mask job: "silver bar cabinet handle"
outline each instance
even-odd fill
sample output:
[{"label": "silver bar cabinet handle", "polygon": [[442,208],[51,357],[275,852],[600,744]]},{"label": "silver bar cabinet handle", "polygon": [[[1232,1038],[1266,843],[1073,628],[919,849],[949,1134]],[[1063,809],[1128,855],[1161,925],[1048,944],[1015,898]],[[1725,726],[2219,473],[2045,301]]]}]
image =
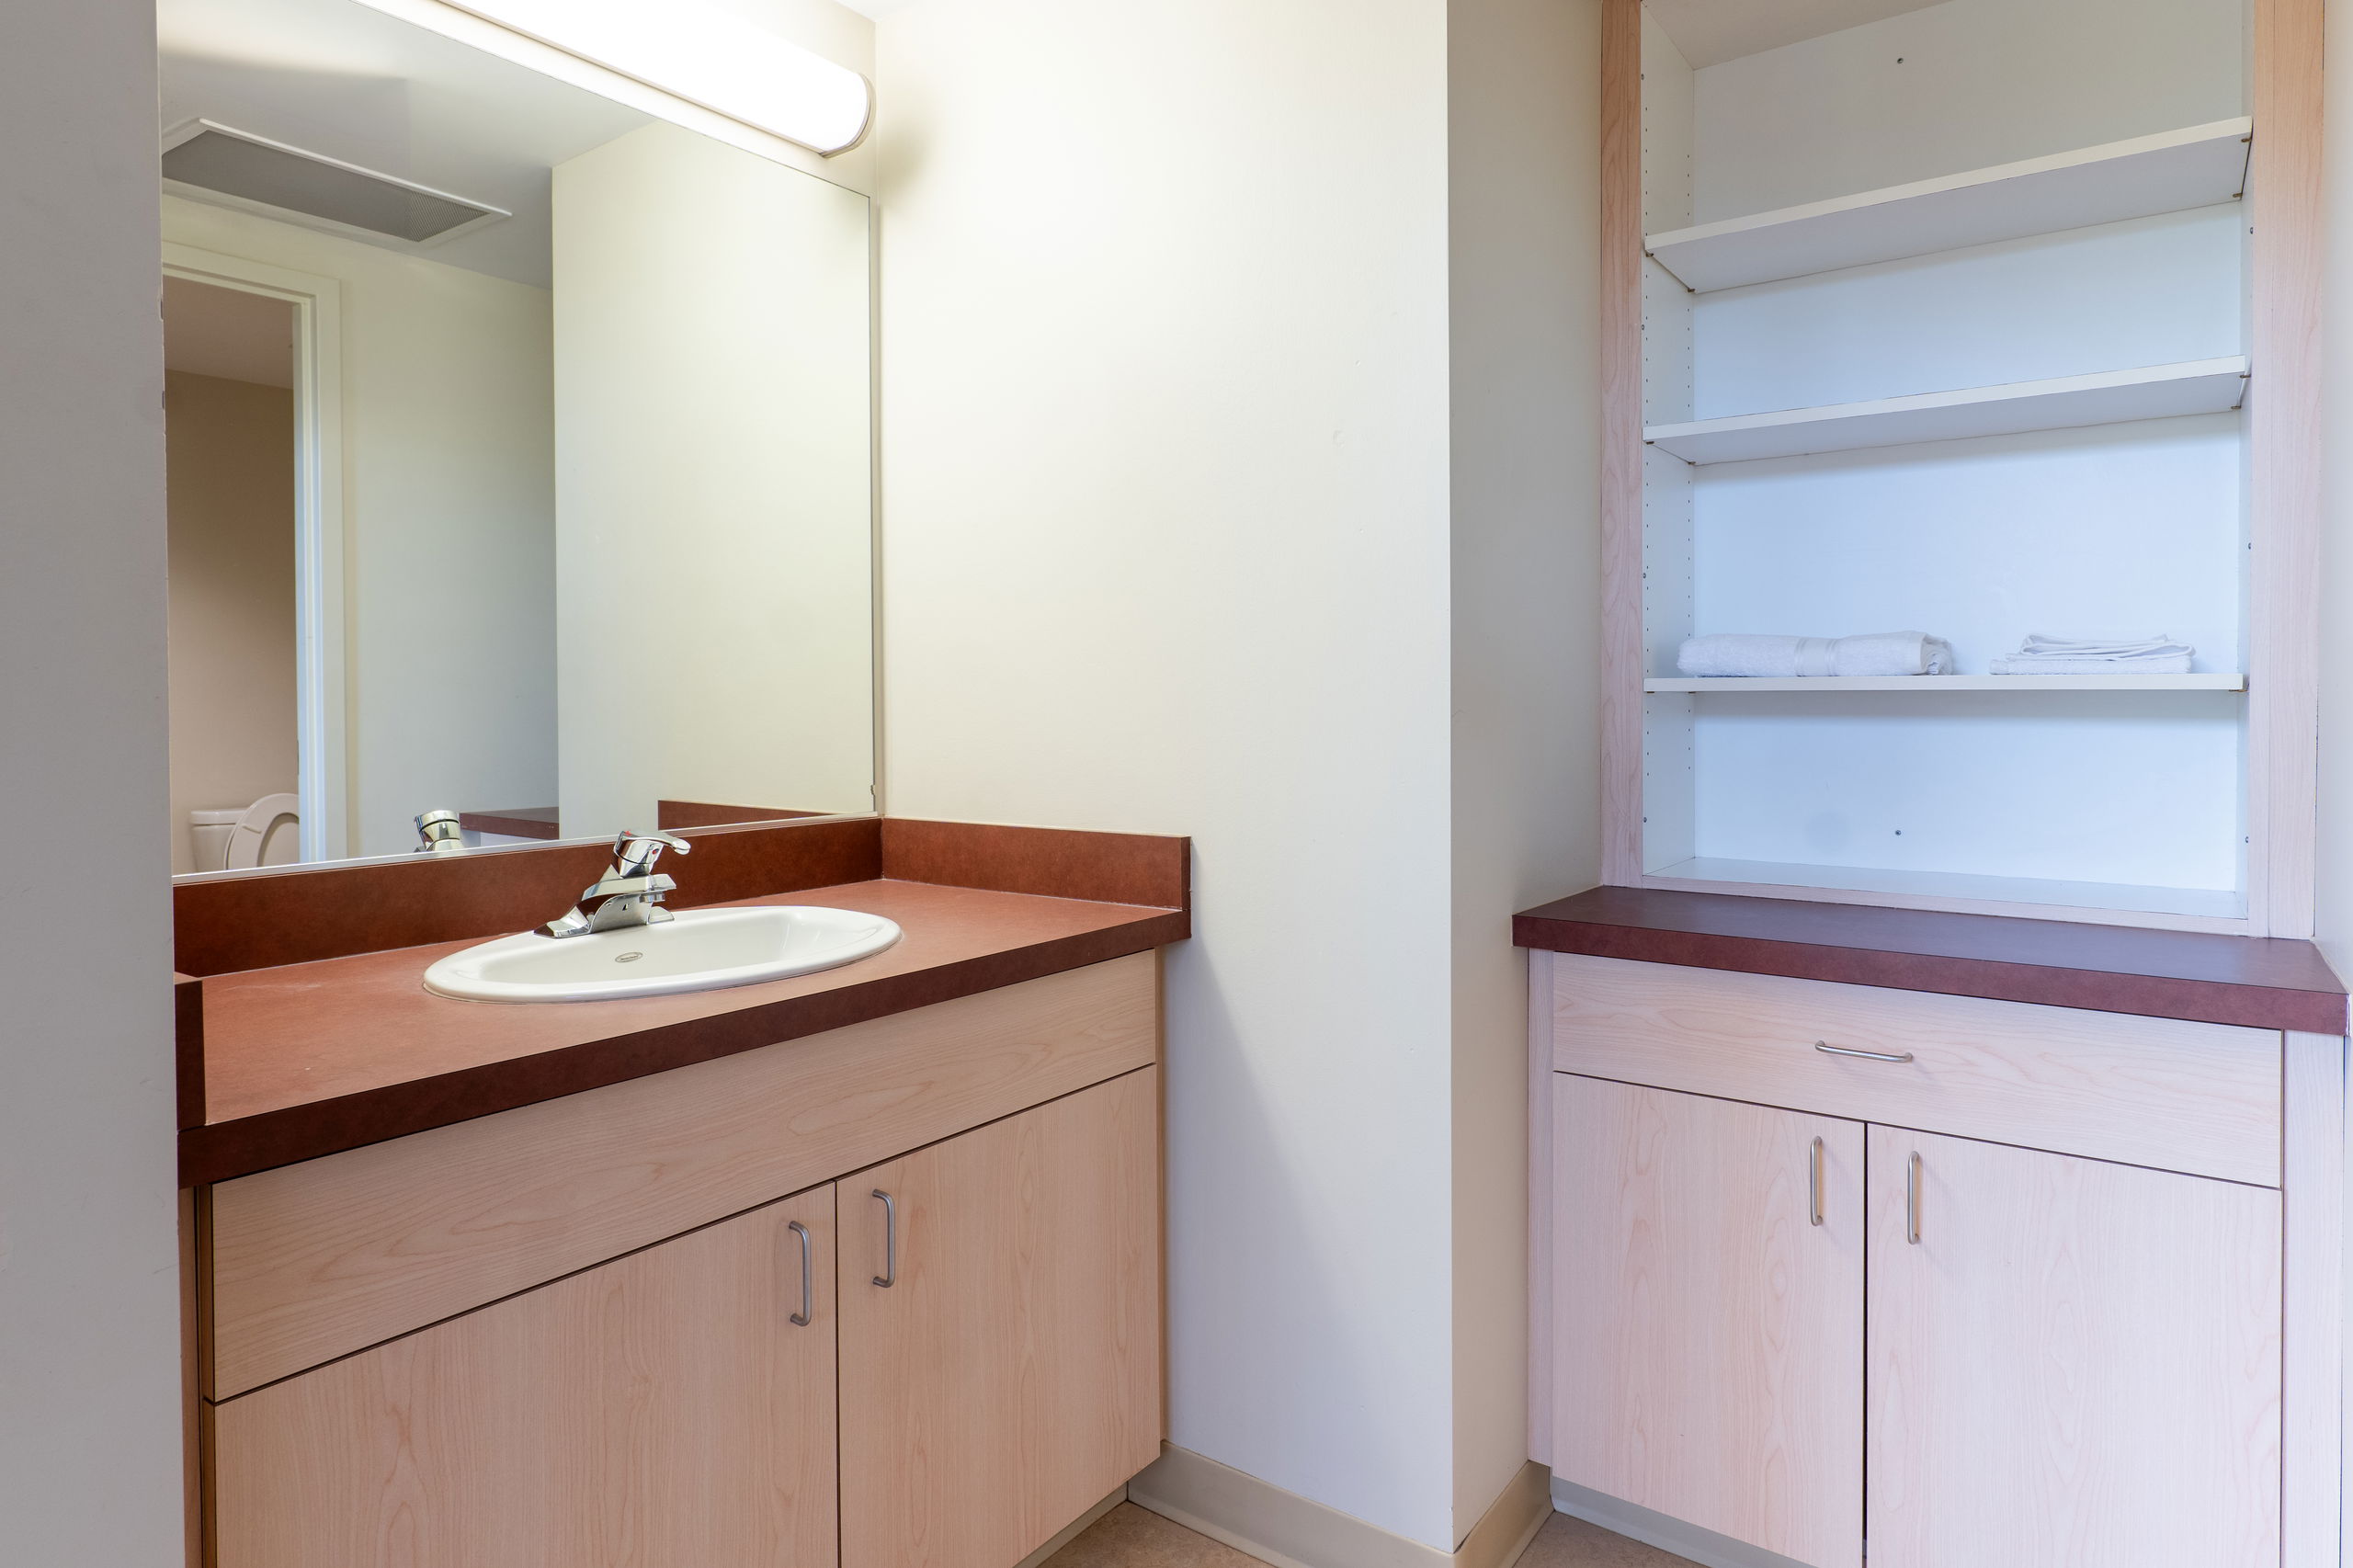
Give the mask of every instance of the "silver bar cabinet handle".
[{"label": "silver bar cabinet handle", "polygon": [[872,1190],[871,1196],[884,1203],[886,1217],[886,1254],[885,1273],[873,1277],[872,1283],[877,1287],[887,1289],[894,1287],[896,1273],[896,1232],[895,1203],[891,1194],[880,1188]]},{"label": "silver bar cabinet handle", "polygon": [[1907,1063],[1915,1060],[1912,1052],[1892,1053],[1834,1046],[1818,1040],[1813,1046],[1817,1051],[1834,1055],[1896,1063]]},{"label": "silver bar cabinet handle", "polygon": [[1907,1243],[1919,1245],[1922,1238],[1922,1223],[1921,1220],[1923,1164],[1921,1155],[1915,1151],[1910,1155],[1907,1165],[1906,1214]]},{"label": "silver bar cabinet handle", "polygon": [[1811,1225],[1820,1228],[1824,1222],[1824,1169],[1825,1151],[1824,1139],[1817,1137],[1812,1141],[1810,1158],[1810,1209]]},{"label": "silver bar cabinet handle", "polygon": [[796,1326],[809,1326],[813,1318],[813,1246],[812,1235],[807,1227],[798,1221],[789,1222],[789,1230],[799,1237],[801,1305],[800,1312],[790,1315],[789,1321]]}]

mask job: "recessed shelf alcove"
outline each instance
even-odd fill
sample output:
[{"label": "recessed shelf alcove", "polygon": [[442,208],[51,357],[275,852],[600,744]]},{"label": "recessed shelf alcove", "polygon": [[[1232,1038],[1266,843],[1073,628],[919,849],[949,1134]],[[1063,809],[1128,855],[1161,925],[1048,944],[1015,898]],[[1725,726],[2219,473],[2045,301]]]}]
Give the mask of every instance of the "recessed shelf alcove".
[{"label": "recessed shelf alcove", "polygon": [[[1695,68],[1642,6],[1612,9],[1603,144],[1607,878],[1612,883],[2293,936],[2311,845],[2314,333],[2308,282],[2319,242],[2308,201],[2317,106],[2270,103],[2255,51],[2254,0],[2182,0],[2157,30],[2131,0],[1952,0]],[[1676,672],[1680,643],[1721,631],[1833,638],[1904,627],[1949,641],[1961,673],[1938,676],[1699,678]],[[2163,636],[2196,646],[2191,673],[1984,674],[2029,633],[2092,639]]]}]

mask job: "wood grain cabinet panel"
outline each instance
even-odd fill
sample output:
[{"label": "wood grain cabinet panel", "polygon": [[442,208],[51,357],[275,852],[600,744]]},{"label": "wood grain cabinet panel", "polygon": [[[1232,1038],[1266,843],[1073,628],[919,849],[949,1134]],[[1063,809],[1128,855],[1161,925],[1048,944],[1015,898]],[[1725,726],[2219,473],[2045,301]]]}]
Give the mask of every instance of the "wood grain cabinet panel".
[{"label": "wood grain cabinet panel", "polygon": [[2281,1035],[2268,1030],[1570,955],[1553,958],[1553,1064],[1557,1070],[2276,1187],[2281,1171]]},{"label": "wood grain cabinet panel", "polygon": [[[1872,1568],[2277,1568],[2280,1561],[2280,1197],[2276,1191],[1877,1126],[1870,1130],[1869,1538]],[[1911,1160],[1920,1157],[1915,1232]]]},{"label": "wood grain cabinet panel", "polygon": [[1552,1470],[1563,1479],[1820,1568],[1856,1568],[1861,1559],[1865,1130],[1858,1123],[1558,1074],[1553,1081]]},{"label": "wood grain cabinet panel", "polygon": [[1160,1290],[1157,1072],[1146,1069],[1072,1095],[841,1181],[842,1561],[846,1568],[1010,1568],[1158,1456],[1161,1433]]},{"label": "wood grain cabinet panel", "polygon": [[[836,1556],[834,1187],[827,1186],[594,1268],[220,1405],[210,1413],[216,1562],[225,1568],[830,1568]],[[810,1321],[802,1325],[802,1233],[809,1242]]]},{"label": "wood grain cabinet panel", "polygon": [[1147,952],[245,1177],[210,1188],[210,1396],[225,1398],[869,1164],[1154,1062],[1158,1050],[1157,956]]}]

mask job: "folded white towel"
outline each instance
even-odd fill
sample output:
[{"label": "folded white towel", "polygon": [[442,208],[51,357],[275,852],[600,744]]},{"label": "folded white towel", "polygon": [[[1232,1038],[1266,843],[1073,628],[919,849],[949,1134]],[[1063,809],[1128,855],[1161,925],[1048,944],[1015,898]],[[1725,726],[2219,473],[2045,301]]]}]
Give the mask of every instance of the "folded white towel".
[{"label": "folded white towel", "polygon": [[2159,675],[2189,673],[2195,648],[2164,635],[2140,639],[2120,638],[2064,639],[2030,633],[2014,654],[1991,660],[1989,672],[1996,676],[2092,673]]},{"label": "folded white towel", "polygon": [[1946,641],[1918,631],[1896,631],[1833,639],[1757,634],[1721,634],[1690,639],[1682,644],[1677,658],[1678,672],[1691,676],[1792,677],[1915,676],[1952,674],[1953,653]]}]

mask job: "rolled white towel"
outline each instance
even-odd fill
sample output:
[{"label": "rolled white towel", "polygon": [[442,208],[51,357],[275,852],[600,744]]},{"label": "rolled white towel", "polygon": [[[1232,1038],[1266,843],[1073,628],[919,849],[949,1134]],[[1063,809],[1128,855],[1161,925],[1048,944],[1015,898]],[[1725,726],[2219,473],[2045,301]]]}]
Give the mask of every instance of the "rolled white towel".
[{"label": "rolled white towel", "polygon": [[1757,634],[1720,634],[1686,640],[1678,652],[1677,669],[1684,675],[1696,676],[1783,677],[1863,676],[1946,675],[1953,672],[1953,653],[1946,641],[1917,631],[1896,631],[1833,639]]},{"label": "rolled white towel", "polygon": [[2159,675],[2189,673],[2195,647],[2161,634],[2148,638],[2063,639],[2030,633],[2015,654],[1990,661],[1989,673],[1999,676],[2092,673]]}]

